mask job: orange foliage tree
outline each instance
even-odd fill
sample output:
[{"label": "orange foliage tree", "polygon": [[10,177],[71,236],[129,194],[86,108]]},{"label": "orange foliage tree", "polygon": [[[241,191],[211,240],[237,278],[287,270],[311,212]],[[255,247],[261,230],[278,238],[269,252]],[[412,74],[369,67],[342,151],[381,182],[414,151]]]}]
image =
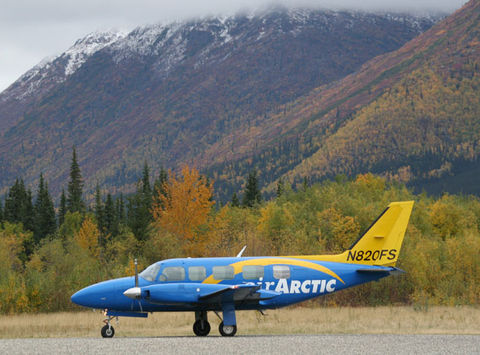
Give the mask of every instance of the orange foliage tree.
[{"label": "orange foliage tree", "polygon": [[208,221],[211,210],[214,203],[212,199],[212,184],[209,184],[204,177],[200,175],[196,169],[186,165],[182,168],[181,177],[177,177],[174,173],[170,171],[168,180],[163,187],[164,192],[158,191],[158,197],[154,200],[152,210],[155,225],[166,230],[171,233],[175,234],[182,242],[185,252],[189,249],[188,245],[197,242],[201,231],[208,228]]}]

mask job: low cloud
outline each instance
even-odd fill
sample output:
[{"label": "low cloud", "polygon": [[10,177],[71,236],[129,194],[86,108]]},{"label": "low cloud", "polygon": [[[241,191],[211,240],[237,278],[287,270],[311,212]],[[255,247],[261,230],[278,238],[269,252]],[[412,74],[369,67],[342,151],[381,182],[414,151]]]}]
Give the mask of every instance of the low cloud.
[{"label": "low cloud", "polygon": [[93,31],[115,28],[122,30],[130,30],[139,25],[182,20],[189,18],[223,14],[230,15],[240,11],[263,9],[269,6],[280,5],[291,7],[308,7],[338,9],[351,9],[367,11],[390,11],[415,13],[452,12],[465,4],[464,0],[312,0],[227,0],[179,0],[175,1],[155,0],[84,0],[75,2],[62,0],[3,0],[0,13],[0,46],[3,50],[0,59],[0,91],[4,89],[25,72],[45,57],[60,53],[68,48],[79,38]]}]

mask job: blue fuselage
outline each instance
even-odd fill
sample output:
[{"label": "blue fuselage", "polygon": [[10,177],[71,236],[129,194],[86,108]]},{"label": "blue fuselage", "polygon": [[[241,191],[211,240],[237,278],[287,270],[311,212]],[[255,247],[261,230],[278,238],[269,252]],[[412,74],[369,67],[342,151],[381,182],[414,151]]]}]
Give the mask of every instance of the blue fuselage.
[{"label": "blue fuselage", "polygon": [[[126,312],[189,311],[218,311],[222,309],[223,296],[214,296],[227,286],[246,288],[245,292],[231,293],[231,301],[237,310],[270,309],[283,307],[384,277],[389,275],[392,268],[353,264],[307,260],[296,257],[238,257],[236,258],[192,258],[163,260],[152,265],[139,275],[138,287],[142,290],[141,297],[133,299],[124,295],[125,291],[135,287],[134,277],[119,278],[91,285],[79,291],[72,296],[72,302],[86,307]],[[248,289],[249,285],[256,285],[255,295]]]}]

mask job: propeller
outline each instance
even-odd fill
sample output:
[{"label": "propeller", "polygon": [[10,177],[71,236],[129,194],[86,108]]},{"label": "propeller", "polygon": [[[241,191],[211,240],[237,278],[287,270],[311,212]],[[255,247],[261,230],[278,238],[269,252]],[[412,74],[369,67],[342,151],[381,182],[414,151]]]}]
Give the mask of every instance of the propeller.
[{"label": "propeller", "polygon": [[[127,289],[123,294],[127,297],[128,297],[134,300],[137,300],[140,308],[140,311],[143,312],[142,306],[141,303],[141,288],[139,287],[138,270],[138,265],[136,257],[134,260],[135,272],[135,286],[132,288]],[[133,308],[133,303],[132,306]]]},{"label": "propeller", "polygon": [[138,265],[136,257],[134,260],[135,274],[135,287],[138,287]]}]

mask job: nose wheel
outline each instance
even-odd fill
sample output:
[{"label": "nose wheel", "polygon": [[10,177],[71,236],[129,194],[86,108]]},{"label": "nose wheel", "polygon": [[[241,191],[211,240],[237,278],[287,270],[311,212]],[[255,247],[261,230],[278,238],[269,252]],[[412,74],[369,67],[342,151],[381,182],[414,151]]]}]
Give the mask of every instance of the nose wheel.
[{"label": "nose wheel", "polygon": [[[106,311],[105,309],[104,314],[106,318],[102,321],[106,324],[102,327],[101,332],[101,334],[103,338],[111,338],[114,336],[115,332],[114,328],[113,327],[110,323],[113,318],[115,318],[115,317],[107,315],[107,309]],[[117,318],[117,323],[118,321],[118,316]]]},{"label": "nose wheel", "polygon": [[101,330],[101,334],[103,338],[111,338],[114,336],[115,332],[113,326],[109,325],[104,325]]}]

